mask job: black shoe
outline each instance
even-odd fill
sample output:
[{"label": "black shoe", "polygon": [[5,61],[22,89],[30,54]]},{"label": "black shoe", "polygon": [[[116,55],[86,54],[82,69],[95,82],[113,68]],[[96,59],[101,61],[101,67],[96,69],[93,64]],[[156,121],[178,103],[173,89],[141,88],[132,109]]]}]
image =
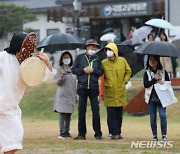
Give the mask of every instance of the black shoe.
[{"label": "black shoe", "polygon": [[154,136],[153,139],[153,141],[158,141],[158,137],[156,136]]},{"label": "black shoe", "polygon": [[70,133],[66,133],[65,136],[68,138],[72,138],[71,134]]},{"label": "black shoe", "polygon": [[100,140],[102,140],[102,136],[95,136],[95,139]]},{"label": "black shoe", "polygon": [[75,140],[86,140],[85,136],[82,136],[78,135],[78,136],[73,139]]},{"label": "black shoe", "polygon": [[119,139],[124,139],[121,134],[120,136],[119,134]]}]

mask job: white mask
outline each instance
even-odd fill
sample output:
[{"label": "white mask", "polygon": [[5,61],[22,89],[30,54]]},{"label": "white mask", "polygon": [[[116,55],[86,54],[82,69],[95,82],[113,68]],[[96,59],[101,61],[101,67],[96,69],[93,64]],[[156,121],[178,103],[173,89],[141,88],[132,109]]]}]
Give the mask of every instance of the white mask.
[{"label": "white mask", "polygon": [[94,50],[88,50],[88,54],[92,56],[93,55],[95,55],[96,51]]},{"label": "white mask", "polygon": [[114,54],[115,53],[111,50],[107,50],[107,57],[109,57],[109,58],[113,56]]},{"label": "white mask", "polygon": [[70,58],[66,58],[64,59],[63,60],[63,64],[67,65],[70,64],[71,60]]}]

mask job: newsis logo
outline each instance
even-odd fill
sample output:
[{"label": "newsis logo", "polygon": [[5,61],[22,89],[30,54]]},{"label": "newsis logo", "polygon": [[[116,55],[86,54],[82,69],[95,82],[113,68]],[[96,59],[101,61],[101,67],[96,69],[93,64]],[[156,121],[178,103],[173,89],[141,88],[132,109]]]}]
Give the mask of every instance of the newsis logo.
[{"label": "newsis logo", "polygon": [[104,9],[104,14],[106,15],[110,15],[112,11],[112,7],[110,6],[105,6]]},{"label": "newsis logo", "polygon": [[156,149],[165,148],[173,148],[173,145],[174,141],[132,141],[130,147],[131,148],[158,148]]}]

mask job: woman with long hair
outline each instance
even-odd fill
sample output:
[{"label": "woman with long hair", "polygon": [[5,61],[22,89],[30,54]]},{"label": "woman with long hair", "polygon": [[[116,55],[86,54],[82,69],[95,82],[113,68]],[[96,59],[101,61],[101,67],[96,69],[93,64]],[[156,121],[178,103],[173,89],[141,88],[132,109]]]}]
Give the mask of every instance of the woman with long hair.
[{"label": "woman with long hair", "polygon": [[169,77],[166,70],[163,69],[161,64],[159,56],[151,55],[149,55],[146,67],[146,71],[145,71],[143,79],[145,90],[145,102],[148,103],[148,107],[150,116],[150,123],[153,136],[153,141],[158,141],[157,130],[157,108],[158,110],[161,123],[161,127],[162,141],[166,141],[167,140],[166,136],[167,132],[167,125],[166,112],[166,108],[163,108],[161,103],[160,99],[159,99],[154,87],[154,84],[158,83],[160,84],[164,84],[164,81],[169,81]]},{"label": "woman with long hair", "polygon": [[[166,70],[170,78],[174,77],[173,76],[173,72],[172,59],[171,57],[161,57],[160,60],[161,63],[164,70],[165,69]],[[160,35],[160,40],[163,41],[168,42],[168,38],[165,32],[161,32]]]}]

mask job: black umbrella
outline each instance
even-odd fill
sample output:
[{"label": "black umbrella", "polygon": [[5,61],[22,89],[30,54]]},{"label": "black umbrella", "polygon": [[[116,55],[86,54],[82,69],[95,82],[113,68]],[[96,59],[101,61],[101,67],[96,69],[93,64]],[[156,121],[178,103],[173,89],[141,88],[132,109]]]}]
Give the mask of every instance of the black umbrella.
[{"label": "black umbrella", "polygon": [[[143,59],[144,56],[139,54],[134,53],[134,48],[128,45],[117,45],[119,53],[118,51],[118,55],[124,57],[127,61],[129,65],[131,68],[132,72],[132,76],[133,76],[144,68],[144,64]],[[106,58],[107,57],[106,54],[105,49],[103,48],[96,54],[99,56],[100,60],[102,60]]]},{"label": "black umbrella", "polygon": [[126,39],[128,40],[124,40],[124,41],[119,44],[121,45],[132,45],[132,40],[130,39]]},{"label": "black umbrella", "polygon": [[115,30],[111,27],[107,28],[101,33],[103,34],[110,33],[108,32],[113,32]]},{"label": "black umbrella", "polygon": [[75,49],[81,47],[82,47],[83,43],[79,38],[71,34],[61,33],[56,33],[58,34],[54,34],[49,36],[45,38],[37,45],[37,49],[39,50],[43,47],[46,52],[50,52],[52,53],[59,50],[68,50]]},{"label": "black umbrella", "polygon": [[124,41],[119,44],[120,45],[128,45],[133,47],[141,45],[141,43],[139,43],[133,44],[133,43],[132,39],[128,39]]},{"label": "black umbrella", "polygon": [[119,53],[118,51],[118,55],[124,57],[127,61],[130,67],[131,67],[132,75],[133,76],[137,73],[143,69],[144,69],[144,56],[139,54],[134,53],[134,48],[128,45],[117,45]]},{"label": "black umbrella", "polygon": [[149,42],[145,43],[136,49],[135,52],[136,53],[142,54],[153,55],[165,56],[170,57],[180,57],[180,50],[174,45],[168,42],[160,41],[151,41],[153,42]]},{"label": "black umbrella", "polygon": [[107,55],[105,51],[105,48],[104,47],[102,48],[95,54],[98,55],[100,61],[102,61],[102,60],[107,58]]}]

